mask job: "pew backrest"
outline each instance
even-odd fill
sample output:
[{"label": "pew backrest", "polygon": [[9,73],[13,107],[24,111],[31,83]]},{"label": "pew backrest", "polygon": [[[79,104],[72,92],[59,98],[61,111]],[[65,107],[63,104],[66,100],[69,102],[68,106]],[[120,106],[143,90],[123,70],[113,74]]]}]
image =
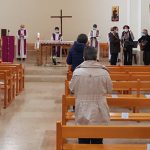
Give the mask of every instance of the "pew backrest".
[{"label": "pew backrest", "polygon": [[63,150],[63,145],[65,144],[64,139],[71,138],[106,138],[110,138],[117,139],[115,138],[126,139],[149,139],[150,137],[150,126],[120,126],[118,125],[114,126],[110,125],[106,126],[70,126],[62,125],[62,123],[61,122],[57,122],[56,127],[56,136],[57,146],[56,144],[57,150]]}]

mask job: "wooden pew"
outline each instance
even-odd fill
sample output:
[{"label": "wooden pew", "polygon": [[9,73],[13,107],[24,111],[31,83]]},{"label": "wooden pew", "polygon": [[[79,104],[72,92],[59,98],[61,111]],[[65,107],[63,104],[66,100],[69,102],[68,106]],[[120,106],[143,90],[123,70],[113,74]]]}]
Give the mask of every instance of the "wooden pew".
[{"label": "wooden pew", "polygon": [[4,71],[0,71],[0,76],[1,84],[1,88],[4,89],[4,101],[3,99],[4,103],[4,108],[7,108],[12,101],[12,96],[11,98],[12,93],[11,89],[12,91],[12,88],[11,73],[9,70],[2,70]]},{"label": "wooden pew", "polygon": [[138,81],[136,80],[145,81],[150,81],[150,74],[142,74],[136,73],[138,74],[133,73],[132,75],[132,73],[126,74],[112,74],[114,73],[110,74],[110,76],[113,82],[114,81]]},{"label": "wooden pew", "polygon": [[[139,79],[142,81],[150,81],[150,72],[110,72],[110,76],[113,81],[135,81]],[[67,75],[67,80],[70,81],[72,77],[72,72],[68,72]]]},{"label": "wooden pew", "polygon": [[118,125],[114,126],[109,125],[107,126],[70,126],[62,125],[62,123],[61,122],[57,122],[56,127],[56,149],[59,150],[85,150],[83,149],[90,150],[134,150],[132,149],[141,150],[146,150],[147,146],[147,144],[73,144],[66,143],[66,139],[71,138],[101,138],[108,139],[106,138],[118,139],[116,138],[123,139],[150,139],[150,127],[148,126],[122,126]]},{"label": "wooden pew", "polygon": [[[131,93],[133,91],[135,91],[137,95],[137,97],[139,97],[141,93],[141,91],[150,91],[150,80],[149,82],[147,81],[142,81],[139,80],[135,81],[125,81],[127,82],[123,81],[116,81],[112,82],[113,84],[113,91],[129,91]],[[65,80],[65,93],[66,97],[68,95],[70,95],[69,82],[70,81]]]},{"label": "wooden pew", "polygon": [[[109,96],[107,98],[107,102],[110,108],[111,107],[118,107],[129,108],[133,108],[133,113],[130,113],[129,116],[132,116],[127,119],[123,119],[121,118],[121,114],[115,113],[111,113],[111,120],[122,121],[147,121],[143,119],[146,118],[148,122],[149,120],[150,122],[150,114],[145,114],[147,113],[142,114],[136,113],[134,112],[139,112],[139,109],[146,108],[150,108],[150,98],[147,98],[143,96],[139,97],[137,97],[133,95],[125,97],[123,97],[113,98]],[[62,98],[62,123],[65,124],[66,124],[66,122],[70,120],[74,120],[74,112],[69,112],[69,110],[71,106],[75,106],[75,97],[71,96],[67,96],[63,95]],[[142,117],[140,116],[143,116],[143,118]],[[134,113],[136,114],[133,114]]]},{"label": "wooden pew", "polygon": [[14,68],[11,68],[2,66],[2,68],[0,65],[0,72],[3,73],[3,71],[9,71],[9,75],[8,73],[10,79],[11,93],[11,99],[14,99],[16,95],[16,87],[15,76],[15,72]]},{"label": "wooden pew", "polygon": [[22,90],[23,92],[24,86],[24,69],[21,64],[17,64],[5,63],[0,63],[0,69],[2,67],[7,69],[12,68],[14,69],[16,76],[15,74],[16,86],[16,95],[18,95]]},{"label": "wooden pew", "polygon": [[109,72],[150,72],[150,67],[148,66],[106,66]]},{"label": "wooden pew", "polygon": [[0,85],[0,114],[1,116],[2,104],[2,93],[1,88],[2,90],[1,83]]},{"label": "wooden pew", "polygon": [[141,93],[141,91],[150,91],[150,82],[146,81],[142,81],[138,80],[136,81],[116,81],[112,82],[113,84],[113,91],[123,91],[121,92],[128,91],[130,93],[132,93],[132,91],[135,91],[137,95],[137,97],[139,97]]},{"label": "wooden pew", "polygon": [[[150,72],[150,67],[148,66],[139,66],[141,65],[135,66],[116,66],[110,65],[105,67],[111,72],[127,72],[125,71],[132,72]],[[68,65],[68,72],[72,72],[71,69],[71,65]]]},{"label": "wooden pew", "polygon": [[16,95],[20,95],[18,94],[23,90],[24,86],[24,70],[21,64],[2,63],[0,63],[0,67],[1,79],[3,86],[4,92],[4,108],[7,108],[15,98]]}]

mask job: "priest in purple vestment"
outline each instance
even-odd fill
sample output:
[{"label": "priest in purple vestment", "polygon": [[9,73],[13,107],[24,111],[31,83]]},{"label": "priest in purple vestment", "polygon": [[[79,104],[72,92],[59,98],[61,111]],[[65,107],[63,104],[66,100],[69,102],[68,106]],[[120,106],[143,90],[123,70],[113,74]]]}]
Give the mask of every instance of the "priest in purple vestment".
[{"label": "priest in purple vestment", "polygon": [[[57,57],[60,57],[60,51],[61,47],[59,46],[53,46],[52,59],[55,66],[57,63]],[[56,32],[52,33],[51,40],[54,41],[62,41],[63,40],[62,35],[59,31],[59,27],[55,27],[55,31]]]},{"label": "priest in purple vestment", "polygon": [[21,25],[19,30],[18,31],[17,35],[18,39],[18,45],[16,53],[16,56],[18,60],[25,60],[27,57],[27,48],[26,44],[27,34],[27,30],[26,30],[24,25]]}]

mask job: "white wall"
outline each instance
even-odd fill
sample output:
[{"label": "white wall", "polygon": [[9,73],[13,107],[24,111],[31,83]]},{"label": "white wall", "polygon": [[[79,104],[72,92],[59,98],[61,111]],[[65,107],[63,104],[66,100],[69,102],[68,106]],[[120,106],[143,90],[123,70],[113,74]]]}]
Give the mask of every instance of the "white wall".
[{"label": "white wall", "polygon": [[[109,31],[110,31],[110,27],[117,25],[120,29],[127,21],[127,16],[126,12],[127,8],[126,0],[81,0],[63,0],[65,5],[66,3],[68,4],[64,6],[65,14],[68,14],[73,16],[73,19],[69,20],[67,19],[65,22],[64,31],[65,29],[64,36],[67,38],[73,39],[76,38],[77,34],[82,33],[80,32],[88,33],[94,23],[98,24],[100,30],[101,36],[101,41],[103,42],[107,40],[107,36]],[[120,21],[115,23],[111,21],[111,10],[113,5],[119,5],[120,7]]]},{"label": "white wall", "polygon": [[[28,30],[29,34],[28,42],[34,42],[37,31],[41,33],[41,38],[46,39],[50,38],[50,34],[53,30],[54,26],[58,26],[60,22],[59,19],[51,19],[50,16],[53,15],[59,15],[61,9],[63,9],[63,15],[71,15],[74,17],[71,19],[64,19],[63,23],[64,25],[64,40],[75,40],[79,33],[88,33],[91,28],[92,24],[94,23],[98,24],[101,34],[101,41],[106,43],[107,39],[107,35],[109,31],[111,26],[118,26],[122,32],[122,26],[128,23],[127,0],[1,0],[0,5],[0,28],[9,28],[12,34],[16,35],[17,30],[20,24],[25,24]],[[111,22],[111,10],[113,5],[120,5],[120,22]],[[146,21],[149,19],[145,19],[145,15],[149,17],[149,13],[145,9],[150,0],[141,0],[145,2],[142,5],[142,12],[143,10],[142,16],[144,16],[142,27],[149,27],[150,21]],[[136,26],[135,25],[136,24],[132,19],[132,25]],[[136,27],[132,30],[137,31]],[[136,20],[137,22],[137,18],[135,16]],[[137,6],[131,5],[135,7]],[[134,12],[134,8],[132,8]],[[135,13],[133,15],[134,18]]]},{"label": "white wall", "polygon": [[150,10],[149,6],[150,4],[150,0],[140,0],[142,1],[141,5],[142,5],[141,9],[142,9],[141,17],[142,19],[141,28],[144,29],[145,28],[149,30],[150,33]]},{"label": "white wall", "polygon": [[52,31],[54,26],[58,24],[58,20],[55,20],[51,21],[50,16],[53,15],[57,15],[58,11],[61,7],[62,5],[62,1],[60,0],[1,0],[0,3],[0,29],[2,28],[6,28],[10,29],[12,35],[13,33],[15,36],[20,25],[21,24],[25,24],[27,29],[28,29],[29,36],[28,40],[29,42],[33,42],[35,39],[36,33],[39,32],[41,33],[43,39],[44,38],[49,38],[50,31]]},{"label": "white wall", "polygon": [[138,40],[141,35],[141,0],[128,0],[128,4],[130,8],[128,16],[128,24],[131,28],[131,29],[134,34],[135,40]]}]

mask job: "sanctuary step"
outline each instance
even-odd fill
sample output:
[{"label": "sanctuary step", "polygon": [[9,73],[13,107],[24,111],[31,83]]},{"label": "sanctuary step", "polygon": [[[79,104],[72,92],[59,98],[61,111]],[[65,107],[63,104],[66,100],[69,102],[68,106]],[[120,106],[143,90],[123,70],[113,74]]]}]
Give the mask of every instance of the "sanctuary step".
[{"label": "sanctuary step", "polygon": [[26,75],[25,77],[25,81],[28,82],[64,82],[65,78],[65,76],[63,75],[49,75],[51,76],[47,75],[42,76],[44,75]]},{"label": "sanctuary step", "polygon": [[28,82],[64,82],[66,78],[67,68],[68,67],[42,67],[34,66],[30,64],[25,64],[25,81]]}]

